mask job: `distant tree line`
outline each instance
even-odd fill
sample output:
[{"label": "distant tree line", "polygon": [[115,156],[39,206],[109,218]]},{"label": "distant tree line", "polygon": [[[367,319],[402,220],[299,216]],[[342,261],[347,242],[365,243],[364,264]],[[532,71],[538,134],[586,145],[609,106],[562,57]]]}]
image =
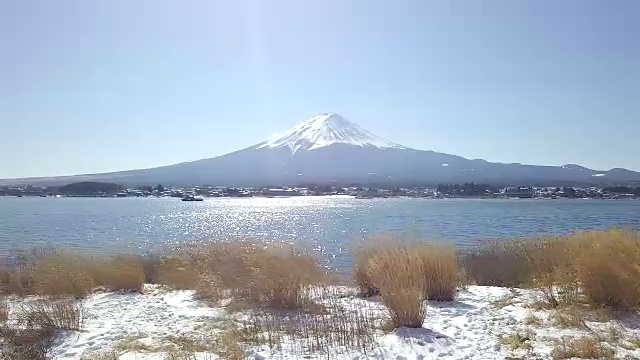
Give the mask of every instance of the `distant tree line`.
[{"label": "distant tree line", "polygon": [[165,191],[165,187],[161,184],[158,184],[158,185],[154,187],[155,186],[149,185],[139,186],[138,189],[150,193],[155,191],[159,192],[163,192]]},{"label": "distant tree line", "polygon": [[612,187],[607,187],[603,188],[603,192],[610,194],[632,194],[636,196],[640,196],[640,187],[630,188],[632,187],[618,186],[610,186]]},{"label": "distant tree line", "polygon": [[114,194],[118,192],[122,191],[126,188],[120,184],[97,182],[77,182],[62,186],[57,188],[57,192],[62,194],[75,195],[86,195],[109,194]]}]

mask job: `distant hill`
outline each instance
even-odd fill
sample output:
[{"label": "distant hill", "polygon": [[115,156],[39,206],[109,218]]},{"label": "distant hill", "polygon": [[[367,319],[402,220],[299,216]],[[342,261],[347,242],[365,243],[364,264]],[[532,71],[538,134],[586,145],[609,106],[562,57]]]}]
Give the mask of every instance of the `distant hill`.
[{"label": "distant hill", "polygon": [[386,141],[338,115],[332,113],[319,115],[301,123],[289,131],[266,141],[232,153],[217,157],[155,168],[111,173],[81,175],[65,177],[0,180],[0,184],[21,184],[48,185],[82,181],[115,182],[130,185],[139,185],[157,183],[173,185],[262,186],[295,186],[301,184],[325,184],[329,185],[356,184],[366,185],[370,184],[399,186],[412,185],[436,185],[440,183],[462,183],[471,182],[498,185],[579,186],[588,185],[602,186],[640,184],[640,173],[620,168],[599,171],[574,164],[559,166],[526,165],[517,163],[495,163],[480,159],[468,159],[454,155],[408,148],[401,145]]},{"label": "distant hill", "polygon": [[57,188],[58,192],[62,194],[73,195],[86,195],[109,194],[114,194],[119,192],[125,189],[125,187],[121,185],[113,183],[95,182],[76,182]]}]

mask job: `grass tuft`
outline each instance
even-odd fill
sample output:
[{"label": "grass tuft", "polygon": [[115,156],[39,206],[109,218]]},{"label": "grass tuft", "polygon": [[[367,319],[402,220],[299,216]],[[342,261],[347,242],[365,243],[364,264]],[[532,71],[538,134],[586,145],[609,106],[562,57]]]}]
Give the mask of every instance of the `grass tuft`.
[{"label": "grass tuft", "polygon": [[119,356],[118,352],[111,350],[113,351],[103,351],[91,352],[82,354],[80,360],[118,360]]},{"label": "grass tuft", "polygon": [[614,359],[615,351],[605,346],[597,339],[593,337],[580,337],[578,338],[568,339],[564,338],[558,342],[553,350],[552,349],[551,355],[554,360],[560,360],[577,358],[580,359]]},{"label": "grass tuft", "polygon": [[529,332],[518,332],[507,335],[503,335],[500,339],[501,344],[509,347],[512,352],[519,349],[523,349],[528,351],[532,349],[531,341],[535,340],[534,339],[534,335]]},{"label": "grass tuft", "polygon": [[424,302],[426,291],[426,286],[423,275],[425,270],[424,263],[417,252],[408,251],[400,247],[386,249],[370,258],[367,265],[367,273],[375,287],[379,289],[384,304],[388,308],[392,326],[417,328],[422,327],[426,314],[426,308]]}]

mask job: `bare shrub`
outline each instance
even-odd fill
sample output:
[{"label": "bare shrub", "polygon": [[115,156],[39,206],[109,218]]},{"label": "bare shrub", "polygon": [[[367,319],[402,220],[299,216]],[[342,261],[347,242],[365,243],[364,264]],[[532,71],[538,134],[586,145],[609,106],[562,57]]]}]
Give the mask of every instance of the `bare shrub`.
[{"label": "bare shrub", "polygon": [[614,359],[615,351],[605,346],[594,337],[578,337],[580,338],[568,339],[564,338],[555,346],[550,355],[556,360],[560,360],[576,358],[583,359]]},{"label": "bare shrub", "polygon": [[73,299],[61,298],[47,298],[43,299],[37,299],[30,301],[24,303],[18,317],[18,322],[22,324],[27,328],[37,328],[42,329],[46,328],[77,331],[81,329],[83,318],[83,312],[82,303]]},{"label": "bare shrub", "polygon": [[4,359],[19,360],[46,360],[49,353],[54,343],[55,329],[48,327],[10,327],[5,325],[0,327],[0,341],[3,345],[0,349],[0,358]]}]

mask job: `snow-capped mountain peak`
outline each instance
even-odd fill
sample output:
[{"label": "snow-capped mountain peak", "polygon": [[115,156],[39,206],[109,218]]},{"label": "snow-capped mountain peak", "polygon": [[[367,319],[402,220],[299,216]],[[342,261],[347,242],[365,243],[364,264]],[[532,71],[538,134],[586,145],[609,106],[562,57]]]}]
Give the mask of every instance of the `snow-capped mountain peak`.
[{"label": "snow-capped mountain peak", "polygon": [[293,154],[301,150],[311,150],[320,148],[335,144],[345,144],[363,147],[369,146],[384,149],[390,148],[399,149],[404,149],[404,147],[394,143],[388,142],[350,122],[338,114],[332,113],[326,113],[315,116],[308,120],[301,123],[290,130],[282,134],[274,136],[268,141],[259,145],[257,149],[266,148],[277,148],[286,146],[290,148]]}]

